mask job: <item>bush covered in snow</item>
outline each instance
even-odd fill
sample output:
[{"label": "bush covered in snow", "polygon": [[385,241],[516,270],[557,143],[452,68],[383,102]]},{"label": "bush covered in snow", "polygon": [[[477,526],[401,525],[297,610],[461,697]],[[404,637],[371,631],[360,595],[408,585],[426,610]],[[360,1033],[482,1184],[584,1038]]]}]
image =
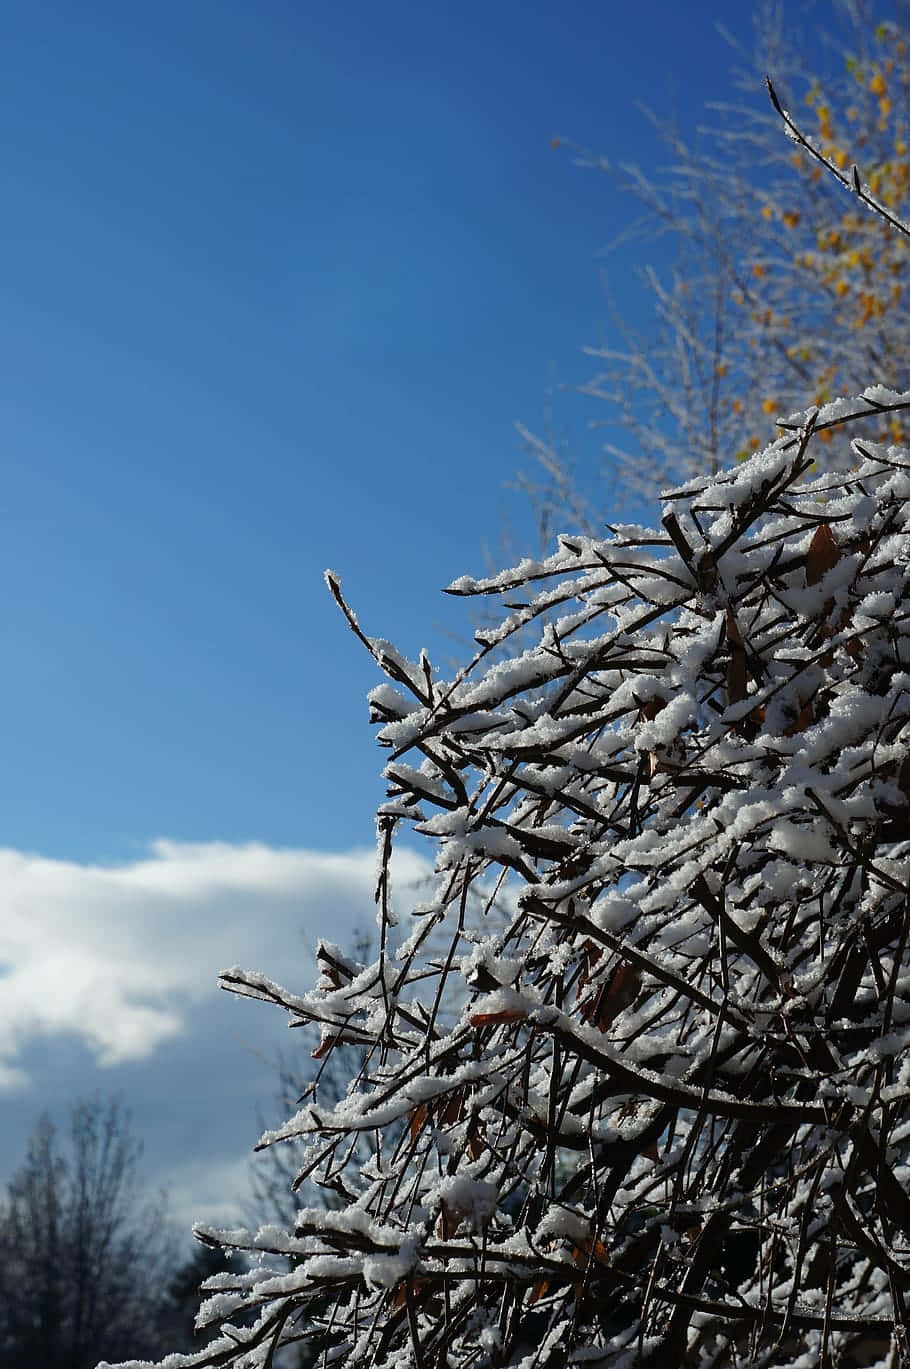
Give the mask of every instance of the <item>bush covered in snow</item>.
[{"label": "bush covered in snow", "polygon": [[[485,634],[473,662],[451,681],[359,632],[390,680],[371,695],[389,761],[390,800],[380,813],[380,956],[364,968],[324,944],[319,986],[300,997],[257,975],[231,970],[223,982],[322,1027],[321,1059],[340,1043],[359,1042],[363,1064],[342,1102],[323,1108],[317,1093],[267,1143],[306,1137],[308,1174],[343,1198],[340,1208],[302,1207],[294,1231],[202,1232],[205,1239],[259,1256],[248,1273],[212,1279],[200,1325],[221,1329],[207,1349],[169,1364],[267,1366],[276,1347],[313,1342],[320,1364],[354,1366],[697,1365],[834,1363],[905,1362],[910,1249],[910,904],[910,454],[855,441],[856,466],[846,477],[813,473],[818,433],[910,408],[910,398],[879,389],[788,420],[776,442],[741,466],[671,494],[659,530],[617,526],[605,540],[563,537],[555,554],[485,581],[459,580],[451,591],[502,597],[502,626]],[[403,823],[429,835],[436,846],[436,886],[393,955],[387,874],[394,832]],[[509,640],[540,624],[537,644],[510,657]]]},{"label": "bush covered in snow", "polygon": [[[266,1369],[307,1351],[318,1364],[403,1369],[532,1369],[556,1366],[910,1365],[910,451],[853,437],[853,469],[819,474],[813,461],[826,433],[855,434],[910,411],[910,396],[878,387],[780,422],[778,439],[743,464],[667,494],[660,528],[614,527],[605,539],[560,537],[556,553],[482,581],[460,579],[450,591],[502,600],[498,626],[479,635],[477,655],[453,680],[364,634],[330,575],[331,592],[389,680],[370,695],[381,742],[390,749],[388,802],[379,813],[379,957],[367,966],[322,943],[320,983],[302,997],[241,969],[223,975],[225,987],[281,1005],[294,1023],[317,1023],[323,1065],[341,1048],[358,1064],[344,1096],[320,1101],[319,1086],[264,1144],[305,1143],[298,1184],[313,1178],[333,1194],[332,1207],[300,1206],[293,1230],[198,1231],[202,1240],[253,1256],[250,1270],[212,1277],[197,1323],[215,1333],[207,1348],[165,1364]],[[405,825],[432,839],[436,884],[402,939],[394,935],[388,876],[395,832]],[[847,183],[868,201],[855,169]]]}]

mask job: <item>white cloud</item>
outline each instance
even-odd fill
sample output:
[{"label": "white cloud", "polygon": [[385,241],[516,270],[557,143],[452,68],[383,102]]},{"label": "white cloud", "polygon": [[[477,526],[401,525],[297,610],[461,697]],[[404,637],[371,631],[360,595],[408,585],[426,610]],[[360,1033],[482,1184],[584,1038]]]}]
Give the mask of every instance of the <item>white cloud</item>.
[{"label": "white cloud", "polygon": [[[73,1034],[87,1044],[100,1065],[114,1065],[146,1057],[182,1031],[189,1008],[215,993],[218,971],[232,963],[259,970],[295,989],[307,987],[313,968],[308,949],[321,935],[342,944],[360,927],[372,926],[375,854],[371,849],[337,853],[221,843],[190,844],[158,839],[143,859],[119,866],[85,865],[0,849],[0,1090],[28,1082],[18,1060],[29,1041],[56,1033]],[[394,871],[401,906],[408,901],[407,886],[427,876],[428,867],[416,854],[399,851]]]},{"label": "white cloud", "polygon": [[222,1228],[255,1225],[255,1209],[250,1181],[251,1157],[238,1149],[237,1156],[225,1159],[214,1158],[210,1155],[188,1158],[180,1165],[167,1189],[168,1207],[175,1216],[180,1234],[188,1233],[197,1222]]}]

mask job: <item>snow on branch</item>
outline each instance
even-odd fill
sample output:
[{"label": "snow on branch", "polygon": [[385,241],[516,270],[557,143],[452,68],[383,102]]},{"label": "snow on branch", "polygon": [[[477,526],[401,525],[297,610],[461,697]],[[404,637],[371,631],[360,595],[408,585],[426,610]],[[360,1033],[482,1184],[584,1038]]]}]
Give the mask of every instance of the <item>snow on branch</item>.
[{"label": "snow on branch", "polygon": [[381,886],[398,824],[408,820],[436,846],[437,881],[400,950],[364,967],[323,943],[318,987],[297,997],[258,975],[227,971],[222,982],[323,1026],[322,1056],[353,1040],[365,1065],[333,1107],[313,1099],[264,1143],[305,1140],[308,1170],[347,1198],[341,1210],[301,1207],[294,1232],[201,1233],[264,1260],[260,1272],[212,1290],[204,1320],[222,1331],[210,1349],[170,1364],[266,1366],[276,1346],[311,1342],[326,1365],[532,1365],[545,1332],[560,1365],[578,1352],[616,1366],[640,1343],[646,1364],[719,1363],[759,1345],[787,1344],[788,1364],[828,1344],[892,1334],[910,1270],[910,972],[907,968],[910,860],[910,473],[904,451],[858,442],[855,468],[841,478],[811,469],[819,426],[856,422],[872,403],[910,409],[910,397],[872,392],[796,419],[772,445],[739,467],[668,493],[662,529],[562,541],[555,556],[469,587],[478,594],[525,592],[529,622],[543,603],[539,644],[507,660],[482,647],[469,669],[447,682],[403,669],[398,654],[380,653],[398,686],[411,687],[416,711],[381,726],[380,739],[399,756],[389,767],[391,795],[412,817],[383,819]]},{"label": "snow on branch", "polygon": [[[281,1347],[307,1346],[318,1364],[403,1369],[531,1369],[539,1365],[800,1365],[908,1359],[910,1245],[910,452],[855,438],[850,471],[816,468],[825,429],[849,432],[872,412],[904,413],[910,397],[877,387],[791,417],[771,444],[741,464],[667,492],[659,528],[614,528],[606,538],[562,537],[554,554],[483,580],[458,580],[452,592],[501,600],[500,618],[465,668],[449,680],[362,631],[334,576],[329,589],[391,684],[371,697],[380,743],[391,752],[388,799],[379,816],[380,955],[366,967],[321,942],[319,984],[299,997],[260,975],[229,970],[221,982],[321,1027],[320,1062],[350,1046],[358,1063],[343,1097],[321,1104],[317,1083],[299,1111],[262,1144],[301,1143],[302,1170],[341,1198],[341,1208],[300,1207],[294,1231],[198,1233],[257,1260],[249,1275],[212,1283],[202,1319],[220,1333],[207,1350],[166,1360],[169,1369],[220,1365],[268,1369]],[[431,841],[436,879],[400,942],[391,936],[390,859],[402,823]]]}]

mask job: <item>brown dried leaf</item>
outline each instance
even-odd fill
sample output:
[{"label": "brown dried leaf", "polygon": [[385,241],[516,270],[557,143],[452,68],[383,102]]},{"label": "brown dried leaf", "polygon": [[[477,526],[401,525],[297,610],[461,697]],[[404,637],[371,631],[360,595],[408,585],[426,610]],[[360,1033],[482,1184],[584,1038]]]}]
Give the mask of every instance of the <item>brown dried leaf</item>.
[{"label": "brown dried leaf", "polygon": [[415,1140],[427,1123],[429,1119],[429,1111],[425,1104],[421,1104],[412,1110],[409,1116],[409,1130],[411,1141]]},{"label": "brown dried leaf", "polygon": [[465,1214],[456,1207],[452,1207],[444,1200],[442,1204],[439,1218],[437,1224],[437,1234],[444,1240],[451,1239],[455,1234]]},{"label": "brown dried leaf", "polygon": [[795,722],[783,732],[786,737],[792,737],[805,731],[815,722],[814,697],[801,704]]},{"label": "brown dried leaf", "polygon": [[580,1267],[585,1267],[592,1256],[599,1263],[606,1265],[611,1263],[609,1252],[599,1238],[592,1244],[591,1238],[587,1237],[578,1243],[573,1244],[571,1254],[574,1263]]},{"label": "brown dried leaf", "polygon": [[726,636],[730,654],[727,670],[727,686],[728,704],[733,704],[747,698],[747,660],[741,634],[733,612],[728,608],[726,614]]},{"label": "brown dried leaf", "polygon": [[445,1097],[438,1109],[431,1103],[418,1105],[409,1113],[409,1125],[410,1137],[413,1141],[425,1127],[431,1123],[437,1126],[452,1125],[460,1120],[462,1113],[462,1101],[461,1090]]},{"label": "brown dried leaf", "polygon": [[511,1023],[525,1019],[527,1015],[524,1009],[516,1009],[512,1008],[473,1014],[469,1019],[470,1025],[476,1028],[492,1025]]},{"label": "brown dried leaf", "polygon": [[882,811],[891,821],[885,824],[879,829],[882,839],[893,840],[906,840],[910,835],[910,753],[903,759],[896,773],[890,771],[901,794],[902,802],[896,803],[880,800],[879,805]]},{"label": "brown dried leaf", "polygon": [[595,994],[588,999],[582,1010],[582,1020],[595,1022],[601,1031],[606,1031],[612,1023],[636,998],[641,986],[641,976],[637,967],[624,961],[614,970],[607,983]]},{"label": "brown dried leaf", "polygon": [[640,705],[639,716],[641,721],[650,721],[657,717],[660,712],[666,707],[668,700],[660,698],[653,698]]},{"label": "brown dried leaf", "polygon": [[907,755],[901,763],[897,777],[897,784],[909,803],[910,803],[910,755]]},{"label": "brown dried leaf", "polygon": [[329,1054],[339,1039],[337,1035],[332,1034],[324,1036],[317,1047],[311,1053],[311,1058],[318,1060],[322,1059]]},{"label": "brown dried leaf", "polygon": [[590,938],[586,938],[582,944],[581,949],[584,955],[584,959],[579,976],[576,997],[580,998],[582,991],[589,981],[595,967],[602,957],[603,953],[603,948],[599,946]]},{"label": "brown dried leaf", "polygon": [[806,585],[811,586],[819,584],[824,577],[838,562],[841,555],[841,549],[828,524],[820,524],[813,535],[807,556],[806,567]]},{"label": "brown dried leaf", "polygon": [[[399,1310],[405,1306],[407,1301],[407,1280],[402,1280],[398,1286],[396,1293],[391,1305],[392,1310]],[[412,1293],[417,1294],[430,1285],[430,1279],[415,1278],[412,1282]]]}]

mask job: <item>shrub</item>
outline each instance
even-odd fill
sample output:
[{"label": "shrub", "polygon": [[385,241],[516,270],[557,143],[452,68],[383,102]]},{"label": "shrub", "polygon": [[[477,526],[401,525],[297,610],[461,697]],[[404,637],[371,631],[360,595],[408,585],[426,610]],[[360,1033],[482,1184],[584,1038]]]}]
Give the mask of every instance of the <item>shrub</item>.
[{"label": "shrub", "polygon": [[[812,445],[827,427],[908,410],[910,398],[879,390],[792,419],[776,442],[741,466],[673,493],[659,532],[619,526],[604,540],[562,537],[555,555],[484,581],[457,581],[453,593],[502,595],[510,605],[469,666],[451,682],[364,637],[390,681],[371,697],[388,748],[391,798],[381,813],[380,913],[384,947],[389,923],[387,872],[394,829],[404,822],[431,836],[437,848],[437,887],[400,951],[360,970],[323,945],[321,984],[300,998],[255,975],[231,970],[223,983],[323,1026],[322,1056],[348,1040],[364,1046],[364,1067],[335,1107],[309,1102],[265,1143],[308,1137],[307,1172],[346,1196],[342,1209],[302,1208],[294,1232],[202,1233],[229,1248],[296,1257],[293,1272],[218,1276],[206,1319],[215,1325],[241,1309],[258,1308],[255,1329],[228,1331],[187,1364],[268,1364],[270,1347],[315,1337],[328,1365],[730,1364],[737,1357],[790,1365],[858,1343],[856,1363],[875,1363],[903,1333],[910,1253],[910,1065],[910,975],[905,968],[910,864],[910,470],[904,451],[857,442],[853,472],[812,477]],[[538,644],[512,659],[493,659],[515,631],[541,622]],[[467,911],[472,893],[510,916],[493,936]],[[421,952],[440,926],[450,933],[445,954]],[[351,1163],[368,1137],[372,1158]]]},{"label": "shrub", "polygon": [[[279,1347],[312,1344],[324,1365],[467,1369],[569,1365],[910,1364],[910,1056],[910,458],[904,449],[853,438],[851,471],[816,475],[812,460],[826,433],[849,434],[866,420],[901,423],[910,397],[878,387],[789,418],[764,452],[667,494],[660,528],[612,527],[607,538],[560,537],[556,553],[485,580],[460,579],[450,592],[502,600],[499,625],[479,635],[476,657],[451,681],[363,633],[332,575],[329,588],[389,680],[370,695],[388,762],[389,798],[379,813],[379,957],[365,968],[323,943],[320,984],[302,997],[241,969],[223,975],[225,987],[274,1002],[323,1031],[319,1060],[350,1044],[360,1065],[343,1098],[321,1104],[318,1092],[262,1144],[306,1140],[298,1185],[311,1175],[344,1200],[340,1208],[301,1207],[293,1231],[199,1232],[204,1240],[261,1257],[248,1274],[215,1276],[200,1322],[222,1331],[207,1349],[169,1364],[268,1366]],[[435,888],[394,955],[388,868],[396,831],[412,827],[436,846]],[[231,1324],[253,1310],[252,1328]]]}]

